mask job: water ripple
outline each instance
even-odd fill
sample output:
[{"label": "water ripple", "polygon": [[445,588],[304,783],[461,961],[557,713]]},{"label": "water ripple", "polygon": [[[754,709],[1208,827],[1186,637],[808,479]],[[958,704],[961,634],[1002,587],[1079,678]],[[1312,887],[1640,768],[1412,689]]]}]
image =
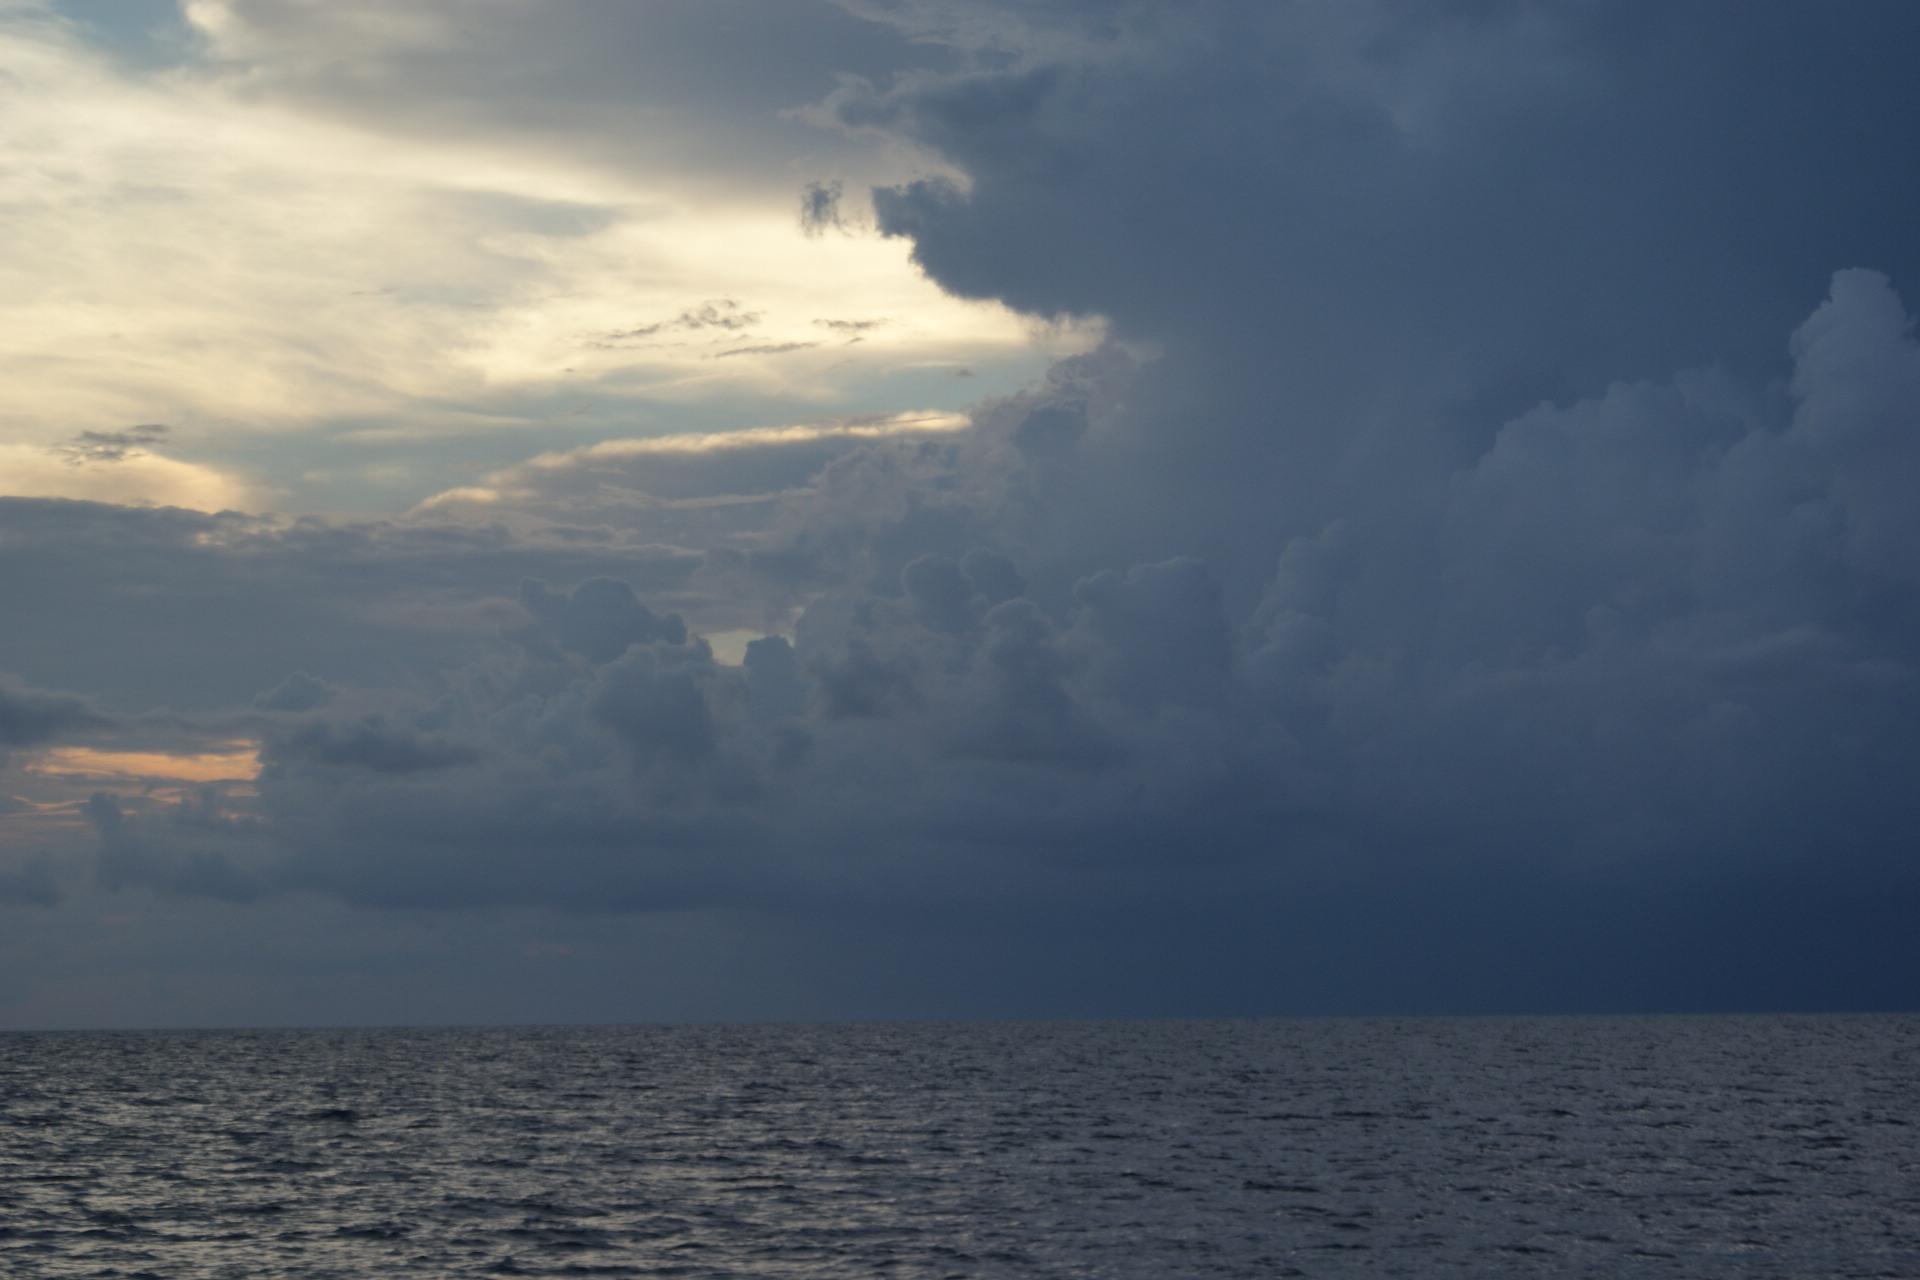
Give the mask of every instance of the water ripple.
[{"label": "water ripple", "polygon": [[1920,1164],[1909,1135],[1920,1109],[1920,1018],[1849,1017],[1320,1021],[0,1035],[0,1273],[10,1277],[699,1276],[1530,1276],[1555,1273],[1654,1276],[1920,1275]]}]

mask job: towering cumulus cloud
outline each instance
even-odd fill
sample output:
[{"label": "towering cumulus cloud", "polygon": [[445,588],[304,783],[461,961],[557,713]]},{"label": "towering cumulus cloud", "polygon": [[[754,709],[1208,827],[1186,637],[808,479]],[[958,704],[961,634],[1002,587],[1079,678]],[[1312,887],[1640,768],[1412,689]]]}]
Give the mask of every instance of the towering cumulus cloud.
[{"label": "towering cumulus cloud", "polygon": [[[1099,321],[1104,341],[968,415],[850,417],[821,427],[596,443],[468,478],[407,515],[357,525],[9,501],[0,572],[31,626],[0,644],[0,660],[40,683],[106,694],[151,735],[165,703],[184,732],[258,744],[249,778],[84,801],[99,893],[420,920],[530,920],[682,975],[720,1012],[1164,1012],[1907,1005],[1915,998],[1920,910],[1920,344],[1916,337],[1920,10],[1909,5],[1017,4],[844,1],[835,12],[901,38],[914,63],[849,77],[799,114],[834,135],[914,158],[914,174],[867,191],[807,174],[801,209],[810,234],[894,237],[941,288],[1049,321]],[[183,647],[201,624],[213,653],[270,647],[274,662],[202,671],[175,649],[167,688],[85,671],[139,636]],[[67,723],[131,734],[77,701],[0,684],[0,749],[29,750]],[[106,568],[133,541],[147,580],[210,602],[195,623]],[[664,1009],[598,973],[578,1007],[615,1015]]]}]

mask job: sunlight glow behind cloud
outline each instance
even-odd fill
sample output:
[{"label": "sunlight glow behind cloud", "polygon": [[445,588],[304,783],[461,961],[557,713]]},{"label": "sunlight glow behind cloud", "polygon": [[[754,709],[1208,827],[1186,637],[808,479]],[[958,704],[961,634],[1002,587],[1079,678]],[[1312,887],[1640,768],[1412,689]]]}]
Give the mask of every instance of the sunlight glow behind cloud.
[{"label": "sunlight glow behind cloud", "polygon": [[154,751],[119,751],[80,747],[56,747],[47,749],[26,766],[26,772],[64,781],[86,780],[107,783],[207,783],[250,779],[259,770],[258,744],[236,740],[223,750],[179,754]]},{"label": "sunlight glow behind cloud", "polygon": [[[714,191],[687,173],[622,170],[502,137],[422,138],[272,98],[250,56],[295,58],[291,44],[253,45],[224,5],[196,4],[189,15],[220,57],[134,75],[86,45],[77,29],[34,9],[0,12],[0,224],[10,246],[0,265],[0,405],[14,446],[48,445],[75,432],[165,420],[191,463],[152,456],[113,479],[66,476],[17,451],[0,461],[0,493],[138,499],[200,507],[271,504],[300,474],[391,489],[411,473],[381,450],[437,451],[464,437],[509,429],[605,436],[624,414],[672,428],[646,409],[732,400],[813,404],[828,412],[891,410],[875,382],[1002,368],[1015,380],[1096,339],[1094,329],[1037,326],[998,305],[950,298],[912,267],[907,243],[865,231],[808,237],[798,218],[799,182],[778,198]],[[752,322],[702,331],[662,327],[662,322],[724,297]],[[327,465],[292,468],[255,443],[263,435],[313,438]],[[424,18],[376,22],[382,39],[434,27]],[[956,402],[980,393],[978,382],[952,381]]]},{"label": "sunlight glow behind cloud", "polygon": [[0,443],[0,492],[10,496],[65,498],[79,500],[180,507],[209,512],[255,506],[259,495],[250,486],[212,467],[185,462],[144,451],[113,461],[76,465],[50,448]]}]

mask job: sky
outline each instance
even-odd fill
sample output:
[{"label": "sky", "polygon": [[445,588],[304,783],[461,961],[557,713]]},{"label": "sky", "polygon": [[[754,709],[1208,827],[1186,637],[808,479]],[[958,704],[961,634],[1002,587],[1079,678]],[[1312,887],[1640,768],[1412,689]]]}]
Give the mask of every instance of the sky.
[{"label": "sky", "polygon": [[418,0],[0,0],[0,1027],[1903,1009],[1920,1007],[1920,171],[1920,8],[1904,1],[1452,0]]}]

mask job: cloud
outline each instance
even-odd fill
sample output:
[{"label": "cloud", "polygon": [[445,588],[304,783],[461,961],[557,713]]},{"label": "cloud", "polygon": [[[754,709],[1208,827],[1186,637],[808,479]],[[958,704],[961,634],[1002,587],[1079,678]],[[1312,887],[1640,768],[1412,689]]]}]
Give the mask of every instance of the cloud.
[{"label": "cloud", "polygon": [[[1736,50],[1702,8],[1614,22],[1583,6],[1444,6],[1419,16],[1399,5],[1279,6],[1219,2],[1187,6],[1083,7],[917,5],[873,7],[889,24],[967,50],[1018,41],[1020,56],[842,86],[831,105],[847,128],[919,144],[950,170],[874,191],[877,225],[912,244],[916,263],[953,293],[1000,300],[1034,316],[1103,315],[1113,337],[1157,348],[1154,372],[1112,392],[1127,408],[1106,414],[1063,523],[1129,542],[1126,559],[1179,552],[1204,556],[1238,596],[1293,538],[1362,503],[1421,503],[1449,470],[1474,459],[1498,424],[1540,402],[1590,399],[1615,380],[1646,380],[1716,363],[1752,382],[1772,376],[1780,341],[1835,268],[1869,263],[1911,286],[1920,264],[1879,183],[1905,145],[1897,121],[1920,105],[1897,63],[1918,34],[1912,13],[1888,6],[1836,25],[1792,5],[1771,11]],[[1849,118],[1879,121],[1836,150],[1805,130],[1844,100]],[[1757,48],[1776,51],[1795,68],[1785,79],[1764,70]]]},{"label": "cloud", "polygon": [[[496,8],[481,22],[456,2],[429,0],[399,15],[374,0],[348,0],[320,9],[284,0],[197,0],[186,13],[219,62],[250,75],[254,93],[347,120],[442,143],[501,139],[609,168],[682,175],[701,181],[710,193],[759,187],[790,200],[789,164],[796,149],[865,169],[872,158],[812,134],[805,124],[780,115],[830,90],[838,73],[874,73],[932,55],[884,29],[817,3],[761,7],[745,22],[734,8],[676,0],[629,11],[564,0],[537,14]],[[631,128],[634,111],[648,112],[651,128]]]},{"label": "cloud", "polygon": [[552,635],[561,648],[595,663],[607,663],[621,656],[630,646],[658,641],[676,645],[686,642],[685,624],[676,614],[656,615],[636,599],[630,586],[625,582],[603,577],[586,580],[564,595],[550,591],[539,582],[523,582],[520,598],[530,614]]},{"label": "cloud", "polygon": [[866,334],[887,324],[887,320],[883,318],[858,320],[850,319],[817,318],[812,322],[817,326],[825,328],[849,343],[863,341]]},{"label": "cloud", "polygon": [[144,452],[146,446],[165,440],[169,430],[161,424],[145,424],[119,431],[83,431],[55,450],[73,466],[117,463]]},{"label": "cloud", "polygon": [[251,705],[262,710],[296,712],[310,711],[325,706],[334,697],[334,690],[323,681],[303,671],[295,671],[273,688],[253,696]]},{"label": "cloud", "polygon": [[786,354],[796,351],[812,349],[820,345],[816,342],[803,341],[779,343],[750,345],[726,350],[715,353],[715,358],[743,356],[757,356]]},{"label": "cloud", "polygon": [[[1056,448],[1020,447],[1046,395],[982,409],[961,445],[877,434],[830,461],[777,529],[791,547],[854,529],[859,552],[819,552],[790,632],[753,641],[741,666],[724,666],[685,621],[615,574],[535,577],[503,616],[454,645],[419,650],[419,673],[379,693],[342,677],[329,705],[268,733],[251,788],[91,806],[101,884],[198,900],[263,903],[298,894],[418,911],[518,907],[689,919],[720,911],[791,923],[875,915],[965,934],[1018,912],[1011,946],[1040,948],[1046,919],[1079,919],[1077,947],[1116,962],[1139,923],[1176,910],[1250,940],[1268,918],[1308,957],[1388,934],[1451,950],[1449,919],[1472,919],[1572,982],[1646,902],[1721,901],[1692,924],[1730,954],[1753,956],[1791,900],[1912,899],[1912,868],[1900,836],[1920,817],[1903,782],[1920,713],[1920,644],[1902,612],[1914,586],[1879,531],[1896,515],[1856,476],[1907,468],[1920,441],[1901,411],[1917,344],[1885,277],[1845,271],[1793,340],[1794,368],[1783,392],[1696,372],[1517,415],[1419,511],[1358,510],[1290,542],[1253,599],[1238,603],[1207,562],[1173,556],[1059,578],[1068,560],[1031,562],[1012,535],[1037,518],[1018,494],[1069,482],[1104,426],[1098,394]],[[357,563],[398,584],[538,562],[510,530],[273,528],[174,513],[113,513],[114,520],[174,521],[232,546],[193,572],[228,572],[238,549],[268,558],[274,580],[325,582],[323,566]],[[1301,990],[1445,1003],[1487,976],[1463,958],[1433,977],[1328,975]],[[1550,947],[1528,922],[1586,910],[1607,923]],[[1808,926],[1840,958],[1869,944]],[[1852,961],[1831,960],[1825,983],[1860,977]]]},{"label": "cloud", "polygon": [[800,225],[805,234],[816,237],[828,230],[845,231],[847,227],[840,208],[843,195],[842,184],[836,180],[827,182],[809,182],[803,190],[800,211]]},{"label": "cloud", "polygon": [[268,740],[261,759],[262,771],[275,774],[303,770],[363,770],[378,774],[408,774],[453,768],[473,763],[479,755],[472,747],[432,735],[389,726],[380,717],[372,716],[356,723],[342,724],[315,721]]},{"label": "cloud", "polygon": [[132,784],[148,788],[165,783],[202,783],[243,780],[252,777],[259,764],[254,743],[244,740],[208,744],[212,750],[196,750],[183,743],[168,749],[109,749],[86,747],[56,747],[41,752],[30,767],[32,773],[65,781]]},{"label": "cloud", "polygon": [[[0,499],[0,588],[7,598],[9,624],[0,640],[0,662],[41,686],[80,688],[109,705],[201,711],[245,709],[260,691],[277,688],[290,670],[323,671],[344,702],[344,691],[403,688],[435,671],[453,668],[526,619],[517,596],[523,579],[575,581],[614,574],[669,602],[685,600],[700,555],[616,530],[537,522],[519,531],[493,521],[454,525],[436,522],[288,520],[38,499]],[[128,637],[139,637],[139,660],[128,660]]]},{"label": "cloud", "polygon": [[219,793],[209,788],[144,818],[130,816],[117,799],[102,792],[88,798],[83,812],[98,836],[97,881],[107,889],[147,888],[177,895],[237,903],[253,902],[267,890],[258,874],[246,864],[250,836],[257,825],[251,820],[225,813]]},{"label": "cloud", "polygon": [[61,900],[61,894],[53,876],[45,863],[36,863],[24,871],[0,871],[0,905],[52,906]]},{"label": "cloud", "polygon": [[[964,414],[752,416],[497,452],[405,517],[358,523],[0,501],[1,663],[177,729],[262,742],[255,777],[84,803],[102,891],[178,909],[342,904],[498,920],[530,911],[582,938],[624,913],[690,955],[739,954],[741,989],[774,975],[948,1012],[1861,1006],[1911,1001],[1920,707],[1920,531],[1907,480],[1920,464],[1911,205],[1915,19],[1899,6],[1755,11],[1732,42],[1710,6],[1619,14],[1585,6],[844,4],[874,40],[808,114],[905,163],[871,180],[811,155],[777,173],[781,254],[873,243],[792,226],[796,173],[872,183],[878,229],[943,289],[1108,338]],[[441,42],[478,39],[483,66],[522,25],[461,35],[433,5],[407,15],[235,5],[201,14],[222,56],[258,70],[262,94],[339,122],[389,110],[417,130],[441,107],[469,138],[540,98],[532,84],[427,92]],[[573,343],[685,344],[679,366],[773,380],[908,336],[920,321],[878,298],[796,300],[726,273],[583,315],[528,284],[529,311]],[[554,88],[556,117],[585,120],[612,80]],[[554,23],[698,22],[671,5],[656,19],[563,13]],[[597,132],[569,156],[623,146]],[[366,103],[345,92],[365,55]]]},{"label": "cloud", "polygon": [[610,346],[678,331],[693,332],[709,329],[731,332],[749,328],[764,318],[762,312],[745,310],[733,299],[719,299],[685,310],[673,319],[653,322],[634,328],[607,334],[595,345]]},{"label": "cloud", "polygon": [[10,676],[0,675],[0,748],[40,746],[72,732],[99,727],[110,722],[79,697],[35,689]]},{"label": "cloud", "polygon": [[[651,6],[644,16],[565,2],[539,22],[498,7],[483,21],[434,3],[397,20],[377,5],[330,5],[327,16],[278,2],[192,5],[162,67],[137,68],[92,41],[102,29],[32,8],[0,14],[1,108],[17,124],[15,153],[0,154],[11,246],[0,284],[13,303],[0,319],[0,406],[11,426],[0,456],[0,488],[11,494],[242,510],[386,511],[516,455],[648,429],[780,419],[802,404],[832,414],[892,410],[899,367],[923,361],[969,362],[1007,386],[1044,364],[1029,327],[1001,307],[961,305],[912,271],[904,247],[869,235],[807,238],[792,217],[794,176],[782,157],[795,145],[862,182],[891,170],[836,134],[779,113],[828,93],[848,57],[876,67],[903,42],[822,4],[787,7],[743,29],[709,6]],[[843,305],[900,317],[903,322],[844,353],[710,360],[713,350],[814,341],[813,317]],[[692,46],[735,60],[737,75],[694,75],[681,59]],[[148,421],[168,423],[167,438],[112,439]],[[774,59],[759,41],[778,28],[789,45]]]},{"label": "cloud", "polygon": [[714,751],[714,729],[710,708],[692,672],[663,666],[656,654],[643,650],[625,656],[608,668],[598,682],[589,705],[592,718],[609,729],[643,763],[665,762],[696,767]]},{"label": "cloud", "polygon": [[208,466],[180,461],[148,450],[145,445],[159,440],[158,436],[139,438],[124,432],[85,432],[66,445],[50,448],[0,443],[0,486],[5,496],[59,498],[127,504],[140,503],[209,512],[254,508],[260,503],[259,490],[235,476]]},{"label": "cloud", "polygon": [[[652,528],[661,539],[696,535],[665,512],[674,505],[705,504],[704,525],[721,519],[713,500],[738,499],[762,503],[787,490],[807,485],[826,463],[870,441],[883,439],[924,440],[957,435],[969,424],[965,415],[934,411],[911,411],[888,415],[706,433],[680,433],[634,439],[613,439],[571,450],[551,452],[487,475],[478,486],[463,486],[434,495],[421,504],[421,511],[454,513],[506,504],[511,509],[579,520],[588,519]],[[703,536],[710,543],[725,536],[708,526]],[[756,515],[741,509],[733,515],[750,522]]]}]

